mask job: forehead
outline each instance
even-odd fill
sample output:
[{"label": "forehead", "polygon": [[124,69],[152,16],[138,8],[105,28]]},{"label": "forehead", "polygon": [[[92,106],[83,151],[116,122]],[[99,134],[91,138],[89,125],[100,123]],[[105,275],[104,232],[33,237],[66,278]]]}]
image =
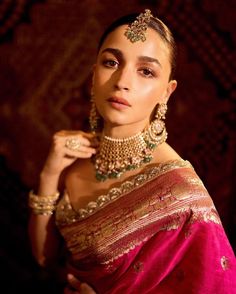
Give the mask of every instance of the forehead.
[{"label": "forehead", "polygon": [[149,27],[145,33],[146,39],[143,43],[141,40],[133,43],[124,35],[128,25],[122,25],[117,28],[108,35],[104,41],[99,51],[100,54],[105,48],[113,48],[120,49],[124,53],[131,57],[142,56],[148,56],[160,59],[164,62],[165,60],[169,61],[169,49],[166,43],[162,39],[158,33],[153,29]]}]

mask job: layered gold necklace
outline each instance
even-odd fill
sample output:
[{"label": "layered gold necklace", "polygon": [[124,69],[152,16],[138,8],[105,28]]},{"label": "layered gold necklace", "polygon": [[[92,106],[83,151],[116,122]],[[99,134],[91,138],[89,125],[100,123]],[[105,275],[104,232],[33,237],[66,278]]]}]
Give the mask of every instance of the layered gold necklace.
[{"label": "layered gold necklace", "polygon": [[165,128],[163,125],[161,133],[151,124],[147,129],[134,135],[130,137],[120,139],[107,136],[103,135],[101,136],[99,148],[96,154],[93,158],[93,163],[95,167],[96,175],[97,180],[104,181],[109,178],[117,178],[121,176],[124,172],[141,167],[141,166],[150,162],[153,158],[152,154],[155,148],[160,144],[167,140],[167,133]]}]

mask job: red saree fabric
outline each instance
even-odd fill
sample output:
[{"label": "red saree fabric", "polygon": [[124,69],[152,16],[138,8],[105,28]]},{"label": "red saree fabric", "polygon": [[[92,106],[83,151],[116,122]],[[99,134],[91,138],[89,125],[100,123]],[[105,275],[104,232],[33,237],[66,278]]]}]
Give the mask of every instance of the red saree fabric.
[{"label": "red saree fabric", "polygon": [[96,202],[90,202],[86,208],[75,211],[71,205],[66,192],[58,205],[56,213],[56,221],[59,229],[65,240],[68,251],[68,268],[81,280],[92,286],[97,293],[108,294],[158,294],[181,293],[204,294],[229,294],[236,293],[236,266],[234,254],[225,233],[214,205],[206,189],[190,164],[186,161],[181,160],[147,168],[144,172],[123,183],[119,187],[113,188],[105,195],[99,196]]}]

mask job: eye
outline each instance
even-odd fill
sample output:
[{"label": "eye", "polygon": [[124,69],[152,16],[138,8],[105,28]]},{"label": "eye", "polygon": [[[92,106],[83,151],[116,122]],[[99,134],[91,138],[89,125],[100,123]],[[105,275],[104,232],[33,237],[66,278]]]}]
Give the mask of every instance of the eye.
[{"label": "eye", "polygon": [[107,59],[103,61],[102,64],[106,67],[110,68],[114,68],[118,66],[118,62],[114,60],[110,59]]},{"label": "eye", "polygon": [[138,71],[142,73],[141,74],[145,77],[151,78],[156,76],[155,75],[155,74],[152,69],[146,68],[142,68]]}]

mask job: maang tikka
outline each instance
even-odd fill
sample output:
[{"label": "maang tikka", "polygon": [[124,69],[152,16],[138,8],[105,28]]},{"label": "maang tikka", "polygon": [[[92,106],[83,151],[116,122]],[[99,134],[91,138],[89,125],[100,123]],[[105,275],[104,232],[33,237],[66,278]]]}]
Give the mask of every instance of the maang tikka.
[{"label": "maang tikka", "polygon": [[144,42],[146,39],[145,33],[148,27],[149,22],[150,24],[151,17],[153,17],[150,10],[149,9],[145,9],[145,12],[138,15],[135,21],[129,25],[125,33],[125,36],[133,43],[140,40]]}]

